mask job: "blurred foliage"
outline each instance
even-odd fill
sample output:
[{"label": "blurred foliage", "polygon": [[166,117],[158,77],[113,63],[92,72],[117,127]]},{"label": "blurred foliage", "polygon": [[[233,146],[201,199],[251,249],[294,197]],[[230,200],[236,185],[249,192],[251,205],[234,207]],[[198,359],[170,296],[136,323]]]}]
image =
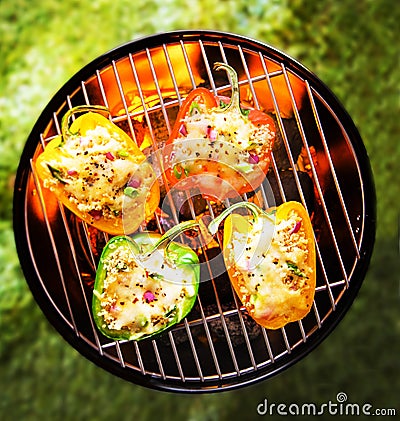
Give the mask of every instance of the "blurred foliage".
[{"label": "blurred foliage", "polygon": [[[400,10],[389,1],[381,1],[337,2],[333,1],[307,2],[296,0],[290,3],[291,15],[289,29],[280,32],[283,42],[295,57],[315,73],[327,84],[342,103],[351,116],[359,130],[371,159],[376,185],[378,200],[379,231],[383,235],[391,235],[395,226],[399,207],[394,205],[398,192],[395,186],[400,186],[400,175],[396,169],[400,155],[400,143],[395,140],[399,130],[397,114],[400,110],[399,93],[399,55],[398,38],[400,34],[398,22]],[[387,188],[389,183],[395,188]]]},{"label": "blurred foliage", "polygon": [[[400,149],[398,116],[399,110],[399,33],[400,9],[390,0],[334,1],[278,0],[150,0],[143,2],[100,0],[61,1],[53,0],[3,0],[0,4],[0,218],[0,371],[0,418],[5,420],[68,419],[150,419],[203,421],[231,419],[235,416],[244,419],[257,419],[256,406],[267,397],[270,402],[326,402],[334,399],[339,391],[346,392],[352,402],[370,402],[376,407],[394,407],[398,404],[399,384],[399,340],[400,334],[398,260],[398,187],[400,183],[398,167]],[[266,382],[237,391],[213,395],[185,396],[150,391],[123,381],[90,364],[62,340],[48,323],[35,303],[24,280],[13,243],[12,216],[13,181],[23,147],[31,129],[45,106],[57,90],[77,71],[96,57],[123,43],[151,34],[170,30],[199,28],[233,32],[263,41],[291,55],[315,73],[335,93],[358,127],[370,157],[377,190],[378,226],[377,243],[369,272],[360,293],[346,317],[328,339],[307,357],[289,370]]]}]

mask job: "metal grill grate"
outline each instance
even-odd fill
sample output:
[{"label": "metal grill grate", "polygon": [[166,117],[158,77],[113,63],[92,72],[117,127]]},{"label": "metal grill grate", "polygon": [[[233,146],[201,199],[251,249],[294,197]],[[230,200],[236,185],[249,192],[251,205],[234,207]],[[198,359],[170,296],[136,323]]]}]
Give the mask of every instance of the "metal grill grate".
[{"label": "metal grill grate", "polygon": [[[334,327],[350,305],[361,284],[372,250],[375,226],[373,185],[367,157],[354,125],[331,93],[316,77],[290,58],[261,43],[232,35],[210,32],[178,32],[151,37],[125,45],[94,61],[72,78],[51,101],[33,129],[21,160],[15,192],[15,227],[17,246],[28,282],[43,311],[64,337],[85,356],[111,372],[133,382],[155,388],[180,391],[210,391],[236,387],[266,378],[294,363],[317,345]],[[196,86],[205,86],[216,94],[230,93],[230,84],[225,75],[211,72],[214,61],[225,61],[238,71],[242,99],[254,107],[274,113],[279,135],[267,181],[255,192],[243,198],[257,201],[267,207],[290,199],[302,201],[312,216],[317,252],[317,287],[312,310],[306,318],[276,331],[263,329],[249,318],[232,290],[216,246],[199,248],[200,259],[204,262],[202,278],[212,280],[201,283],[199,296],[195,307],[185,320],[162,336],[141,342],[111,341],[97,332],[91,314],[91,297],[96,266],[100,252],[108,237],[81,222],[60,205],[50,192],[41,188],[32,163],[48,142],[60,133],[60,121],[66,110],[76,105],[89,104],[105,105],[111,109],[113,122],[119,125],[138,143],[148,141],[153,155],[167,139],[183,98]],[[174,224],[185,218],[191,219],[202,213],[214,217],[219,205],[196,197],[175,196],[171,201],[167,182],[159,177],[165,195],[163,213],[157,213],[147,228],[161,231],[166,222]]]}]

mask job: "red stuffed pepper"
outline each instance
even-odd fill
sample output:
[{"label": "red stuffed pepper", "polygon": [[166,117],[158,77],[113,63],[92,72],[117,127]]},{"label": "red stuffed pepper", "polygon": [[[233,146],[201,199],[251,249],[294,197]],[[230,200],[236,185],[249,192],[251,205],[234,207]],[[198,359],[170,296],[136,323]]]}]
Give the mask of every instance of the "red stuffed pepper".
[{"label": "red stuffed pepper", "polygon": [[205,197],[216,197],[221,200],[255,190],[263,181],[271,160],[271,155],[276,133],[274,121],[269,115],[259,110],[241,107],[238,78],[234,69],[228,65],[221,63],[215,63],[214,70],[225,69],[232,79],[232,94],[230,99],[215,96],[205,88],[196,88],[188,96],[184,102],[178,114],[176,122],[167,143],[165,162],[166,174],[168,179],[173,186],[179,183],[179,188],[184,190],[197,187]]}]

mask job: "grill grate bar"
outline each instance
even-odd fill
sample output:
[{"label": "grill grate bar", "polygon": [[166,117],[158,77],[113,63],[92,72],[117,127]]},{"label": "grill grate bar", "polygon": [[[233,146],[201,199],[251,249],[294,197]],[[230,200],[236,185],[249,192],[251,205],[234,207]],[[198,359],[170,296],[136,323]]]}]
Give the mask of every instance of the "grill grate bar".
[{"label": "grill grate bar", "polygon": [[134,341],[133,340],[133,344],[136,355],[141,373],[145,376],[146,372],[143,362],[138,342]]},{"label": "grill grate bar", "polygon": [[[273,363],[274,363],[275,360],[271,345],[270,341],[268,337],[267,330],[263,327],[262,326],[261,330],[263,337],[265,345],[266,343],[267,350],[269,357],[270,362]],[[269,361],[266,361],[266,365],[268,362]]]},{"label": "grill grate bar", "polygon": [[[295,182],[297,188],[302,202],[306,209],[308,209],[304,194],[303,189],[301,185],[297,171],[297,165],[294,159],[290,149],[290,145],[289,140],[284,127],[279,106],[276,110],[276,115],[278,124],[281,132],[283,134],[282,137],[288,158],[292,169]],[[282,71],[285,77],[285,82],[292,100],[292,108],[295,114],[298,115],[297,107],[294,99],[293,94],[287,74],[285,68],[283,64],[281,64]],[[270,87],[272,93],[273,91],[272,83]],[[278,101],[275,101],[276,106]]]},{"label": "grill grate bar", "polygon": [[287,336],[286,329],[287,328],[283,327],[280,329],[283,337],[286,349],[288,354],[292,353],[291,352],[291,348],[290,343]]},{"label": "grill grate bar", "polygon": [[[336,254],[339,260],[341,270],[348,287],[348,278],[341,253],[339,248],[334,230],[332,224],[321,187],[318,178],[314,164],[312,159],[310,159],[310,164],[311,166],[315,184],[318,191],[321,204],[325,217],[326,221],[328,225],[331,236]],[[296,104],[286,68],[282,64],[282,69],[284,74],[286,83],[289,90],[295,116],[299,130],[308,154],[309,158],[311,158],[311,153],[310,153],[306,136]],[[328,156],[330,151],[327,151]]]},{"label": "grill grate bar", "polygon": [[150,342],[152,342],[153,349],[156,356],[157,363],[159,368],[162,379],[166,380],[166,377],[163,366],[158,349],[156,341],[154,339]]},{"label": "grill grate bar", "polygon": [[93,251],[93,249],[90,243],[89,233],[87,224],[83,221],[82,226],[84,231],[84,235],[85,243],[87,244],[83,244],[82,236],[78,236],[78,238],[81,243],[82,247],[81,247],[85,254],[87,255],[86,249],[87,250],[89,250],[89,257],[87,260],[91,265],[93,272],[97,271],[96,270],[96,263]]},{"label": "grill grate bar", "polygon": [[105,107],[109,108],[109,104],[104,86],[101,76],[100,71],[98,70],[96,70],[96,78],[99,88],[103,102]]},{"label": "grill grate bar", "polygon": [[[114,74],[115,80],[117,83],[118,91],[119,91],[124,110],[126,115],[128,115],[129,109],[128,111],[128,107],[124,93],[121,81],[115,60],[113,60],[112,63],[112,67]],[[131,119],[128,118],[126,121],[127,121],[130,133],[135,142],[137,143],[136,135],[134,130],[133,127]]]},{"label": "grill grate bar", "polygon": [[152,61],[151,56],[149,49],[146,49],[146,53],[154,83],[155,83],[156,90],[158,95],[161,107],[162,113],[166,123],[168,132],[170,135],[171,131],[171,128],[165,106],[164,101],[161,90],[155,70],[154,65]]},{"label": "grill grate bar", "polygon": [[[169,72],[177,97],[179,103],[180,105],[182,101],[177,80],[176,79],[175,73],[172,64],[171,59],[168,52],[166,44],[163,44],[162,49],[163,47],[164,56],[165,56]],[[170,128],[169,124],[169,120],[167,117],[166,121],[168,125],[168,128]]]},{"label": "grill grate bar", "polygon": [[[129,58],[129,60],[131,68],[133,73],[134,79],[136,84],[143,109],[143,111],[149,131],[153,146],[155,148],[157,147],[153,130],[148,111],[146,105],[145,97],[141,86],[137,70],[134,61],[133,57],[130,53]],[[127,109],[126,111],[126,115],[129,116],[129,113]],[[125,95],[124,94],[122,90],[121,92],[121,96]],[[129,117],[128,120],[130,120]],[[161,109],[161,104],[160,107]]]},{"label": "grill grate bar", "polygon": [[206,320],[203,307],[200,296],[198,296],[198,302],[200,310],[201,316],[202,325],[204,328],[206,335],[207,340],[216,370],[219,378],[222,378],[222,374],[219,363],[218,359],[212,340],[208,324]]},{"label": "grill grate bar", "polygon": [[90,103],[89,97],[86,89],[86,85],[84,81],[81,81],[81,89],[83,93],[84,99],[86,104],[89,105]]},{"label": "grill grate bar", "polygon": [[314,300],[313,307],[314,315],[315,315],[318,327],[318,328],[322,328],[320,327],[322,326],[320,317],[318,309],[316,304]]},{"label": "grill grate bar", "polygon": [[192,85],[192,88],[195,88],[196,86],[195,78],[193,73],[191,69],[191,66],[188,54],[184,41],[180,40],[180,43],[184,59],[186,66],[188,70],[189,77]]},{"label": "grill grate bar", "polygon": [[325,267],[323,263],[322,262],[322,258],[320,249],[316,241],[315,246],[316,253],[317,259],[317,261],[321,262],[321,265],[320,265],[322,272],[324,283],[325,289],[327,290],[328,294],[331,304],[332,310],[335,310],[336,306],[335,301],[327,272]]},{"label": "grill grate bar", "polygon": [[[243,335],[245,340],[246,346],[250,359],[252,365],[254,369],[257,369],[257,365],[252,348],[249,336],[243,319],[243,315],[242,311],[238,311],[238,314],[241,327]],[[238,299],[236,295],[234,295],[234,298],[236,306],[238,307],[239,305]]]},{"label": "grill grate bar", "polygon": [[190,345],[191,349],[194,359],[195,363],[199,376],[201,382],[204,382],[204,378],[201,366],[196,347],[194,343],[189,324],[186,317],[185,317],[184,321],[184,325],[186,330]]},{"label": "grill grate bar", "polygon": [[[51,227],[51,225],[47,214],[46,207],[43,195],[38,178],[37,174],[36,174],[32,160],[30,162],[31,166],[31,170],[36,190],[38,194],[41,207],[44,219],[49,237],[51,243],[57,269],[59,274],[63,292],[66,302],[70,319],[70,323],[72,323],[73,329],[76,335],[79,335],[79,331],[72,311],[72,307],[70,301],[67,291],[64,275],[62,268],[60,257],[57,251],[55,240]],[[56,304],[52,301],[54,306],[57,310],[60,314],[60,312]],[[47,293],[47,289],[45,286],[44,288]]]},{"label": "grill grate bar", "polygon": [[200,40],[199,39],[199,43],[201,54],[202,55],[205,66],[209,81],[210,81],[212,91],[215,93],[217,92],[216,86],[215,84],[211,70],[211,67],[209,63],[208,56],[207,56],[203,42]]},{"label": "grill grate bar", "polygon": [[211,268],[208,260],[206,260],[206,265],[210,275],[210,281],[212,284],[214,294],[216,298],[216,303],[217,307],[224,333],[228,346],[229,350],[236,372],[239,373],[240,371],[236,357],[231,339],[227,325],[222,308],[215,282]]},{"label": "grill grate bar", "polygon": [[244,53],[242,47],[239,45],[237,46],[246,76],[251,93],[251,97],[254,102],[255,107],[256,109],[260,109],[258,98],[255,91],[253,83],[257,81],[258,80],[263,80],[263,77],[259,78],[251,78],[247,62],[245,58]]},{"label": "grill grate bar", "polygon": [[306,335],[303,324],[302,320],[299,320],[298,323],[300,330],[303,341],[304,342],[306,342]]},{"label": "grill grate bar", "polygon": [[185,382],[185,377],[183,372],[182,367],[176,346],[175,341],[173,337],[172,331],[169,331],[168,334],[170,342],[172,347],[173,353],[180,377],[181,382]]},{"label": "grill grate bar", "polygon": [[126,366],[125,363],[123,355],[121,349],[120,344],[118,341],[115,343],[116,351],[118,356],[118,360],[119,360],[121,366],[124,367]]},{"label": "grill grate bar", "polygon": [[[339,183],[335,168],[329,150],[327,143],[326,138],[322,124],[316,108],[316,106],[312,89],[310,86],[308,81],[305,81],[305,83],[312,108],[314,117],[316,121],[318,129],[328,162],[339,198],[340,202],[345,218],[346,222],[357,257],[359,260],[360,256],[359,250],[355,236],[350,220],[348,211],[343,196],[341,187]],[[310,162],[312,161],[311,156],[309,156]]]},{"label": "grill grate bar", "polygon": [[[263,68],[264,76],[271,94],[273,105],[277,119],[279,129],[287,151],[288,151],[290,158],[291,156],[290,150],[288,146],[289,141],[288,141],[286,132],[284,128],[282,120],[280,117],[280,113],[278,104],[276,96],[271,82],[271,78],[268,72],[265,62],[264,57],[260,51],[259,54],[259,58]],[[283,201],[286,201],[286,195],[283,186],[282,181],[279,175],[279,171],[273,153],[271,155],[271,163],[275,177],[277,181],[279,192]],[[256,94],[254,97],[257,98]],[[293,158],[292,161],[293,166]]]}]

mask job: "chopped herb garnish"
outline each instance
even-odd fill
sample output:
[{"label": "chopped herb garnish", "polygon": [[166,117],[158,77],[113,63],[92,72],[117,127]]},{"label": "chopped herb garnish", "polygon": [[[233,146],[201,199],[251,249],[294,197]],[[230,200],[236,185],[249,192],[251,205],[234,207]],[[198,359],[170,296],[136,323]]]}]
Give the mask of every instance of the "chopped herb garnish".
[{"label": "chopped herb garnish", "polygon": [[181,178],[183,173],[187,176],[189,175],[189,170],[188,170],[180,165],[181,164],[176,164],[173,168],[173,172],[175,177],[178,179],[180,179]]},{"label": "chopped herb garnish", "polygon": [[124,189],[124,194],[129,197],[132,198],[134,198],[138,196],[139,192],[138,190],[132,187],[129,186]]},{"label": "chopped herb garnish", "polygon": [[150,277],[156,280],[163,280],[164,278],[164,276],[160,274],[156,273],[153,273],[149,274],[149,276]]},{"label": "chopped herb garnish", "polygon": [[190,106],[189,113],[190,115],[194,115],[195,114],[200,113],[200,107],[198,103],[194,101],[193,101]]},{"label": "chopped herb garnish", "polygon": [[306,275],[302,272],[300,270],[297,265],[289,261],[286,262],[290,270],[296,275],[301,277],[305,277]]},{"label": "chopped herb garnish", "polygon": [[171,317],[175,315],[177,308],[175,304],[174,307],[166,313],[165,312],[165,317],[167,318]]},{"label": "chopped herb garnish", "polygon": [[58,169],[54,167],[49,164],[47,164],[48,168],[51,173],[52,176],[62,183],[64,184],[68,183],[62,178],[61,171],[61,170]]}]

